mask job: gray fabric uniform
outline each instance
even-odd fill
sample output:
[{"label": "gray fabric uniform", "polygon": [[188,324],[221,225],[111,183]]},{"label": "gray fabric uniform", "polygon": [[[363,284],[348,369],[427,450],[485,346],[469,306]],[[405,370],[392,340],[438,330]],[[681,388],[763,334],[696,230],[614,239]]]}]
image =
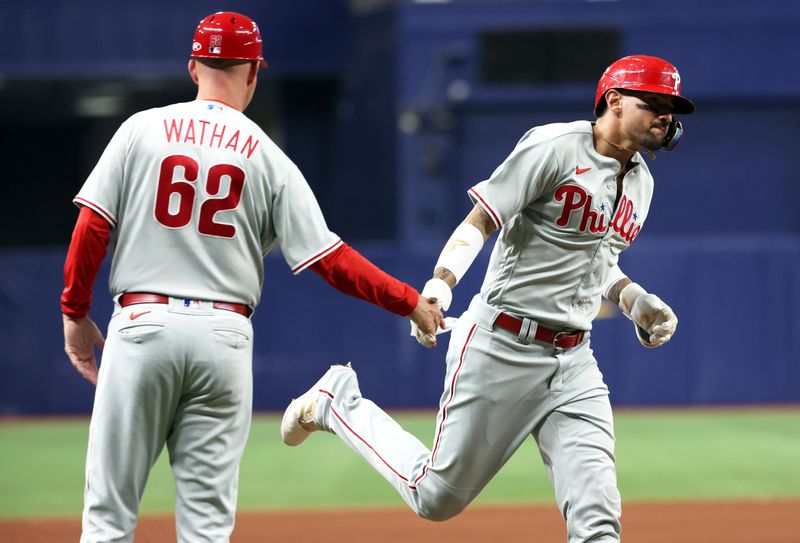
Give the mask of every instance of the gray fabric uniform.
[{"label": "gray fabric uniform", "polygon": [[[618,255],[636,237],[646,217],[654,183],[639,154],[633,158],[638,164],[625,175],[623,189],[615,210],[617,161],[596,153],[589,121],[541,126],[528,132],[492,177],[469,190],[470,197],[485,209],[501,229],[481,290],[453,330],[447,354],[447,371],[431,450],[409,434],[377,406],[361,396],[355,373],[346,367],[334,372],[316,406],[321,425],[331,430],[375,467],[396,489],[417,515],[440,521],[458,513],[472,501],[529,435],[535,437],[567,526],[569,543],[619,541],[621,506],[616,481],[613,420],[606,387],[590,346],[589,333],[581,344],[565,351],[532,339],[538,324],[560,330],[587,329],[598,312],[604,283],[617,268]],[[518,336],[493,324],[500,311],[528,320],[527,334]]]},{"label": "gray fabric uniform", "polygon": [[227,542],[234,525],[239,463],[248,435],[252,404],[252,326],[246,316],[213,307],[213,301],[257,306],[263,280],[263,257],[277,242],[293,273],[298,273],[338,247],[342,241],[328,230],[318,204],[301,173],[260,128],[239,111],[216,101],[199,100],[141,112],[128,119],[117,132],[74,201],[101,214],[112,226],[113,260],[109,287],[116,300],[124,292],[154,293],[169,296],[169,304],[138,304],[116,309],[109,325],[95,398],[87,457],[82,542],[132,542],[140,501],[150,469],[166,443],[176,486],[176,517],[179,542]]},{"label": "gray fabric uniform", "polygon": [[482,300],[514,315],[525,316],[556,327],[588,330],[600,307],[602,288],[610,271],[616,266],[620,252],[627,248],[639,232],[648,212],[653,190],[652,176],[638,152],[633,159],[639,164],[626,174],[616,216],[614,206],[617,193],[616,177],[620,170],[619,162],[594,151],[591,122],[580,121],[566,124],[553,124],[535,128],[524,135],[512,153],[490,178],[469,190],[470,197],[482,206],[501,229],[481,291]]}]

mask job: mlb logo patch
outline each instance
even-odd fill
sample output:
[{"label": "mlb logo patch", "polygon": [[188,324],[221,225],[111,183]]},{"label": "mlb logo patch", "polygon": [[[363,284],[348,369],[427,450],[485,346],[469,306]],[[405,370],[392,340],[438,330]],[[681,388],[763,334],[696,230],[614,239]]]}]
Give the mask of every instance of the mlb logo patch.
[{"label": "mlb logo patch", "polygon": [[194,300],[184,299],[183,304],[185,308],[197,309],[201,307],[202,305],[202,301],[198,300]]},{"label": "mlb logo patch", "polygon": [[210,47],[209,48],[209,53],[214,54],[221,54],[221,47],[218,47],[212,46]]}]

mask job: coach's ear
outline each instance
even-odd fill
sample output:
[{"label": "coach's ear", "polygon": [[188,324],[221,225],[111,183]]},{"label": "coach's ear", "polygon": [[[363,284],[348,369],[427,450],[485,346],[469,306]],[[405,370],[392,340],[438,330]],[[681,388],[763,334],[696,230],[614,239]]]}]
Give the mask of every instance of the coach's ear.
[{"label": "coach's ear", "polygon": [[247,87],[255,83],[257,79],[258,73],[260,67],[258,61],[252,61],[249,66],[247,81]]},{"label": "coach's ear", "polygon": [[197,85],[198,83],[198,79],[196,67],[196,61],[193,57],[188,62],[188,69],[191,78],[193,82]]}]

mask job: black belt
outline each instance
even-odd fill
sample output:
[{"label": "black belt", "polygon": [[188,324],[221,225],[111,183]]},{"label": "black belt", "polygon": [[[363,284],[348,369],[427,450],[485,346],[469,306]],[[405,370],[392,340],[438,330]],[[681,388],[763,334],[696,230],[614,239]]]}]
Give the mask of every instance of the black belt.
[{"label": "black belt", "polygon": [[[169,297],[164,295],[149,293],[125,293],[120,296],[119,301],[120,306],[124,307],[137,304],[151,303],[160,304],[167,304],[169,301]],[[248,318],[253,311],[250,307],[244,304],[225,302],[217,302],[212,302],[213,308],[235,312]]]}]

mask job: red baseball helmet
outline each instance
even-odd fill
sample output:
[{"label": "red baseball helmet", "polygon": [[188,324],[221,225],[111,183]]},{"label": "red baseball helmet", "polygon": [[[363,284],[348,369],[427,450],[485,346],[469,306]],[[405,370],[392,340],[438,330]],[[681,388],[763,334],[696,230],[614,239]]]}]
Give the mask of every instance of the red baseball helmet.
[{"label": "red baseball helmet", "polygon": [[255,22],[247,16],[233,12],[218,12],[204,18],[198,25],[194,35],[191,58],[204,58],[257,60],[262,68],[268,65],[262,55],[262,40],[260,32]]},{"label": "red baseball helmet", "polygon": [[605,105],[604,94],[611,89],[624,89],[662,94],[674,96],[674,113],[692,113],[695,109],[694,103],[681,95],[681,79],[677,69],[670,63],[658,57],[639,55],[625,57],[614,62],[606,69],[599,81],[596,94],[594,113],[597,117],[603,112]]}]

